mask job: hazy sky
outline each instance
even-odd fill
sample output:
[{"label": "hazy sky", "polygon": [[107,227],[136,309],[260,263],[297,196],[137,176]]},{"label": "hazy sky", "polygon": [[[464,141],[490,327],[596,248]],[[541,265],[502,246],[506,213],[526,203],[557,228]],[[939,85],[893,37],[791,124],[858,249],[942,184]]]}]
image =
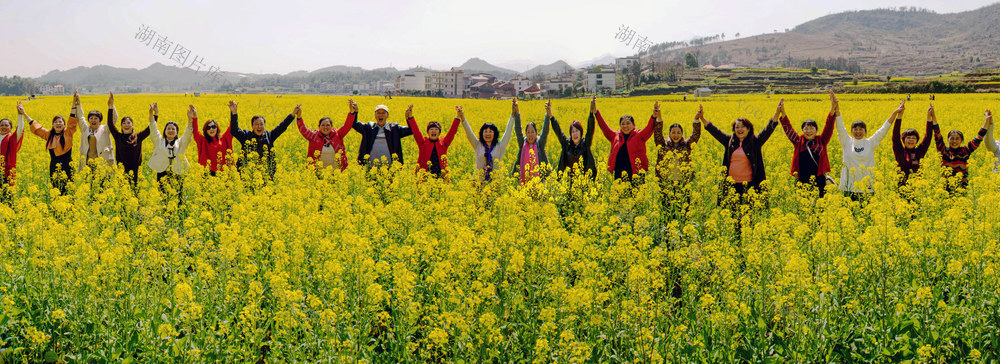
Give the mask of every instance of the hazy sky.
[{"label": "hazy sky", "polygon": [[208,65],[232,72],[285,73],[343,64],[371,68],[390,66],[403,69],[419,65],[434,68],[456,67],[472,56],[519,71],[538,64],[546,64],[562,59],[574,64],[610,53],[616,56],[631,55],[634,51],[614,37],[623,24],[655,43],[725,33],[728,40],[735,32],[745,36],[785,29],[821,16],[843,11],[915,5],[942,13],[969,11],[992,3],[997,0],[890,0],[786,1],[771,0],[747,1],[573,1],[515,0],[482,2],[441,0],[377,2],[365,1],[333,1],[311,2],[295,0],[226,2],[189,0],[156,1],[50,1],[0,0],[0,14],[4,14],[0,36],[0,75],[39,76],[51,70],[103,64],[119,67],[144,68],[155,62],[178,64],[134,38],[143,23],[171,42],[182,45]]}]

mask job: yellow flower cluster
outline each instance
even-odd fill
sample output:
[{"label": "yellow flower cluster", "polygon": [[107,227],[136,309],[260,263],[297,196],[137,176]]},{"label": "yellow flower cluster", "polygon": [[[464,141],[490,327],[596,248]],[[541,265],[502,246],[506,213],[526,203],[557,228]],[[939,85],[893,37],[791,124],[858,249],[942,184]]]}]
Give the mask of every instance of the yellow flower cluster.
[{"label": "yellow flower cluster", "polygon": [[[144,165],[135,191],[117,167],[79,171],[65,196],[49,186],[48,153],[39,138],[26,134],[9,200],[0,205],[0,362],[113,362],[122,361],[237,362],[622,362],[800,362],[997,361],[1000,326],[997,273],[1000,263],[1000,179],[986,150],[976,151],[970,161],[970,189],[962,195],[946,193],[937,152],[928,152],[909,192],[900,195],[888,136],[877,149],[872,179],[876,195],[864,205],[832,189],[822,200],[799,193],[789,171],[792,146],[779,129],[763,148],[768,178],[767,202],[738,213],[718,204],[723,146],[704,133],[691,154],[693,179],[684,185],[659,185],[653,172],[636,188],[612,182],[605,168],[611,144],[597,131],[593,146],[599,172],[597,179],[568,181],[554,174],[523,186],[508,176],[517,148],[512,145],[490,184],[476,179],[474,151],[460,130],[448,151],[450,182],[414,175],[417,147],[408,137],[402,141],[406,164],[377,176],[354,164],[361,137],[353,131],[344,139],[351,164],[346,171],[309,169],[306,162],[307,143],[293,126],[276,141],[277,171],[273,182],[263,180],[261,171],[238,174],[232,168],[211,178],[197,162],[197,147],[186,150],[192,167],[184,178],[180,198],[161,193],[153,172]],[[347,97],[242,95],[118,95],[118,114],[129,115],[144,129],[149,103],[158,102],[161,120],[183,121],[188,103],[198,107],[200,122],[215,118],[225,130],[230,97],[240,103],[241,126],[250,128],[250,116],[263,113],[269,130],[287,115],[267,114],[265,110],[288,110],[301,103],[306,124],[312,129],[324,115],[342,121],[348,112]],[[620,115],[634,115],[639,128],[645,127],[654,101],[660,101],[665,124],[680,123],[689,134],[698,105],[725,132],[736,117],[749,117],[760,131],[778,100],[753,94],[686,100],[672,96],[598,100],[598,108],[614,128]],[[459,104],[475,130],[486,121],[504,127],[511,111],[509,101],[357,97],[361,121],[372,121],[375,104],[388,104],[391,122],[402,122],[403,109],[412,102],[418,124],[451,121]],[[934,105],[943,130],[960,129],[970,140],[981,125],[984,108],[999,109],[994,96],[938,95]],[[865,120],[873,133],[905,95],[841,95],[844,121]],[[825,96],[786,96],[786,109],[796,127],[807,117],[823,123],[830,106]],[[27,111],[48,128],[53,115],[69,116],[69,96],[49,96],[24,103]],[[571,120],[587,121],[589,99],[553,101],[553,112],[566,131]],[[902,123],[923,133],[923,104],[910,102]],[[544,119],[543,101],[521,102],[524,122]],[[836,137],[828,146],[833,176],[843,164]],[[15,98],[2,97],[0,116],[16,121]],[[106,96],[83,96],[84,108],[106,111]],[[549,161],[558,161],[560,143],[548,140]],[[648,158],[655,165],[656,148],[650,139]],[[153,152],[147,142],[142,161]]]}]

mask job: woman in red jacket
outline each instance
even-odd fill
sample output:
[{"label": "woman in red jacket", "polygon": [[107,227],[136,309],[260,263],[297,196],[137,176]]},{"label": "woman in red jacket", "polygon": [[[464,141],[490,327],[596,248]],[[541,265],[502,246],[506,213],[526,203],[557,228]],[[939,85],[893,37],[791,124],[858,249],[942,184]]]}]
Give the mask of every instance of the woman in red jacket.
[{"label": "woman in red jacket", "polygon": [[301,116],[301,109],[297,109],[296,122],[300,133],[309,143],[307,159],[309,164],[315,166],[318,162],[322,163],[317,170],[328,167],[338,168],[342,171],[346,169],[348,162],[343,139],[350,131],[357,116],[358,109],[356,103],[348,99],[349,112],[344,125],[337,129],[333,129],[332,119],[328,117],[321,118],[319,122],[319,129],[311,130],[306,127]]},{"label": "woman in red jacket", "polygon": [[632,181],[633,185],[639,182],[633,179],[633,175],[648,170],[648,162],[646,150],[646,141],[652,136],[654,123],[660,114],[659,105],[657,101],[654,105],[654,114],[650,118],[648,124],[645,128],[636,130],[634,119],[629,115],[622,116],[619,122],[620,130],[615,132],[606,123],[598,110],[595,115],[599,125],[604,135],[611,143],[611,150],[608,160],[608,171],[614,174],[615,179],[624,179]]},{"label": "woman in red jacket", "polygon": [[459,124],[464,117],[461,106],[456,106],[457,115],[444,138],[440,138],[442,127],[440,123],[434,121],[428,122],[426,138],[420,131],[412,114],[412,103],[406,110],[406,117],[407,123],[413,133],[413,137],[417,144],[419,152],[417,171],[423,170],[439,178],[444,178],[447,182],[447,160],[446,153],[458,130]]},{"label": "woman in red jacket", "polygon": [[233,136],[231,132],[232,119],[237,115],[237,105],[234,101],[229,101],[229,106],[231,113],[231,121],[230,126],[220,137],[218,123],[214,120],[209,120],[204,124],[203,129],[199,131],[197,117],[192,120],[192,135],[197,146],[199,157],[199,164],[208,167],[210,175],[215,176],[227,163],[227,156],[232,149],[232,144]]},{"label": "woman in red jacket", "polygon": [[18,119],[18,123],[16,129],[13,128],[12,120],[4,119],[0,120],[0,163],[3,167],[3,173],[0,177],[0,201],[9,201],[9,187],[14,185],[15,170],[17,161],[17,154],[21,147],[24,134],[24,119],[26,116],[22,105],[19,100],[17,103]]},{"label": "woman in red jacket", "polygon": [[833,135],[833,128],[836,117],[839,112],[839,104],[832,92],[830,90],[831,104],[831,110],[828,115],[821,134],[817,135],[818,125],[814,120],[808,119],[803,122],[801,135],[794,130],[786,113],[783,102],[779,102],[778,111],[780,115],[779,120],[786,135],[794,147],[791,168],[791,175],[797,177],[798,183],[802,186],[810,186],[809,190],[818,189],[820,199],[825,196],[826,174],[831,170],[827,150],[827,146]]}]

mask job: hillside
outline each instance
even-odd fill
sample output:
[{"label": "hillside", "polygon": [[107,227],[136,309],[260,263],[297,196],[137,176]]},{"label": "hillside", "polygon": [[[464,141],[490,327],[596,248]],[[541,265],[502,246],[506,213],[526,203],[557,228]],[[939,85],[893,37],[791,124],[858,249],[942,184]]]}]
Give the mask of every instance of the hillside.
[{"label": "hillside", "polygon": [[896,76],[901,75],[923,76],[958,71],[973,71],[980,68],[993,68],[1000,65],[1000,3],[970,11],[950,14],[938,14],[926,11],[872,10],[848,12],[829,15],[804,23],[787,32],[760,35],[690,47],[656,52],[648,56],[656,62],[682,62],[684,54],[689,52],[697,56],[701,64],[735,64],[747,67],[801,66],[819,58],[830,59],[843,58],[850,62],[857,62],[862,72]]}]

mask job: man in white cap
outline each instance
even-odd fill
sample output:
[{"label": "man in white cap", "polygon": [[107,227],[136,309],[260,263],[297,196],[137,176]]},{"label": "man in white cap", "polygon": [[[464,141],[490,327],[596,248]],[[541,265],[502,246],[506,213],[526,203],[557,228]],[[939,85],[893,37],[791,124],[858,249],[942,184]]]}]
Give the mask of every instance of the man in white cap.
[{"label": "man in white cap", "polygon": [[407,126],[402,126],[395,123],[386,123],[389,113],[386,105],[378,105],[375,109],[375,122],[362,123],[355,120],[352,128],[363,136],[358,155],[358,163],[364,165],[388,165],[395,161],[403,164],[403,158],[401,144],[401,138],[412,135],[412,130]]}]

